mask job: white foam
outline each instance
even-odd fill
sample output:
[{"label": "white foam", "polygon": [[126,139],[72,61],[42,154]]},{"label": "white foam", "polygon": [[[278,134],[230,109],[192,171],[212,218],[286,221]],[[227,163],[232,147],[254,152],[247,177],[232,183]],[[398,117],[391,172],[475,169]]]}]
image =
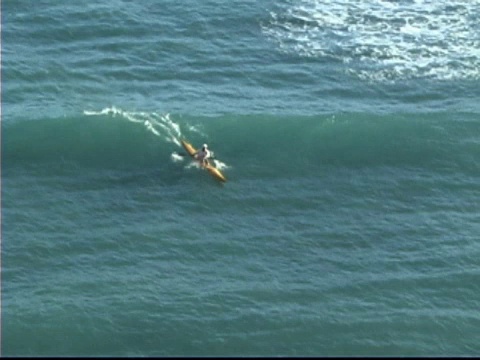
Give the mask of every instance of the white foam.
[{"label": "white foam", "polygon": [[175,152],[174,151],[171,155],[171,158],[173,162],[180,162],[184,160],[184,157]]},{"label": "white foam", "polygon": [[200,164],[196,161],[192,160],[192,161],[188,163],[185,167],[187,169],[189,169],[193,167],[193,168],[200,169],[202,168]]},{"label": "white foam", "polygon": [[[112,106],[98,111],[84,110],[84,114],[88,116],[109,115],[114,116],[119,116],[131,122],[142,124],[148,131],[166,141],[175,143],[178,147],[182,147],[180,140],[183,136],[179,125],[173,121],[168,113],[164,115],[153,112],[152,113],[142,112],[136,112],[126,111]],[[183,161],[184,157],[173,151],[171,155],[171,160],[175,162]],[[216,167],[220,169],[229,168],[226,164],[218,160],[213,159]],[[186,168],[193,167],[201,168],[197,161],[193,161],[186,165]],[[189,131],[204,134],[201,130],[193,126],[188,126]]]},{"label": "white foam", "polygon": [[271,14],[270,21],[262,26],[264,34],[277,43],[283,51],[292,52],[308,57],[332,57],[344,62],[345,71],[369,80],[389,80],[408,77],[413,78],[423,77],[443,79],[480,79],[480,43],[478,19],[480,15],[480,2],[469,0],[427,0],[405,1],[379,0],[291,0]]},{"label": "white foam", "polygon": [[181,148],[181,144],[179,140],[182,136],[179,125],[173,121],[168,113],[164,115],[156,113],[138,112],[125,111],[114,106],[105,108],[100,111],[95,111],[85,110],[83,113],[88,116],[105,115],[120,116],[131,122],[143,124],[148,131],[168,142],[172,142]]},{"label": "white foam", "polygon": [[221,161],[217,160],[218,159],[213,159],[214,164],[217,169],[221,170],[229,168],[229,166]]}]

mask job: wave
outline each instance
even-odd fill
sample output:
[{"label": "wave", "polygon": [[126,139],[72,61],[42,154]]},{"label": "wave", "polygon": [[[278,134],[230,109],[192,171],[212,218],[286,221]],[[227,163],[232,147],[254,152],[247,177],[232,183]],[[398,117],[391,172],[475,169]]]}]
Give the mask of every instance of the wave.
[{"label": "wave", "polygon": [[189,164],[179,141],[184,138],[196,146],[208,141],[210,148],[214,151],[218,166],[225,168],[263,169],[283,173],[294,171],[308,172],[324,166],[339,166],[353,168],[372,166],[413,167],[430,167],[448,169],[463,169],[479,171],[477,160],[480,154],[480,125],[473,114],[455,115],[454,119],[450,114],[397,114],[393,116],[366,114],[346,114],[297,117],[262,115],[199,117],[129,111],[114,107],[109,107],[99,111],[85,110],[82,115],[62,118],[30,120],[2,123],[3,152],[2,162],[4,169],[27,164],[58,164],[71,163],[90,168],[127,168],[131,169],[170,166],[179,162]]}]

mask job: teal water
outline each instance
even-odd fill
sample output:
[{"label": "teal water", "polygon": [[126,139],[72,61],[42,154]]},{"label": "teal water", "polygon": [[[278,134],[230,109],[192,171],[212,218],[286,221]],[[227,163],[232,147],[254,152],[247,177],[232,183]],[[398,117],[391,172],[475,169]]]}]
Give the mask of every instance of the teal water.
[{"label": "teal water", "polygon": [[[275,1],[133,2],[124,0],[63,2],[45,1],[2,1],[2,135],[1,350],[3,356],[426,356],[470,356],[480,354],[478,337],[480,298],[480,164],[479,47],[478,2],[466,1]],[[197,146],[207,142],[215,154],[215,164],[228,178],[222,185],[184,156],[179,141],[185,138]]]}]

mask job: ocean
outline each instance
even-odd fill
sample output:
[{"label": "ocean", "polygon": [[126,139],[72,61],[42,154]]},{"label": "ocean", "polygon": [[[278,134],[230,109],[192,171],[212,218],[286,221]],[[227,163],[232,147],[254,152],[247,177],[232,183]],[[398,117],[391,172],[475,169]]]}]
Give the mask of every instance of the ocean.
[{"label": "ocean", "polygon": [[[1,1],[1,356],[476,356],[480,354],[480,4],[479,0],[303,0],[105,1],[5,0]],[[182,138],[199,147],[206,142],[215,155],[213,163],[226,175],[227,183],[220,183],[184,154]]]}]

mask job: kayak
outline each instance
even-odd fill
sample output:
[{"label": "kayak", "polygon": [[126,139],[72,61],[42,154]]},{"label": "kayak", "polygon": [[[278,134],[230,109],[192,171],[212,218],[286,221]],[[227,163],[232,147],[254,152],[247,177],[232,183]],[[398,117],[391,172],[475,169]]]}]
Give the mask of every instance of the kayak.
[{"label": "kayak", "polygon": [[[202,167],[206,169],[214,178],[222,182],[226,182],[227,181],[225,177],[220,170],[216,168],[209,163],[207,164],[209,165],[203,165],[202,163]],[[188,142],[184,140],[181,140],[182,145],[189,155],[193,158],[196,151],[194,147]]]}]

